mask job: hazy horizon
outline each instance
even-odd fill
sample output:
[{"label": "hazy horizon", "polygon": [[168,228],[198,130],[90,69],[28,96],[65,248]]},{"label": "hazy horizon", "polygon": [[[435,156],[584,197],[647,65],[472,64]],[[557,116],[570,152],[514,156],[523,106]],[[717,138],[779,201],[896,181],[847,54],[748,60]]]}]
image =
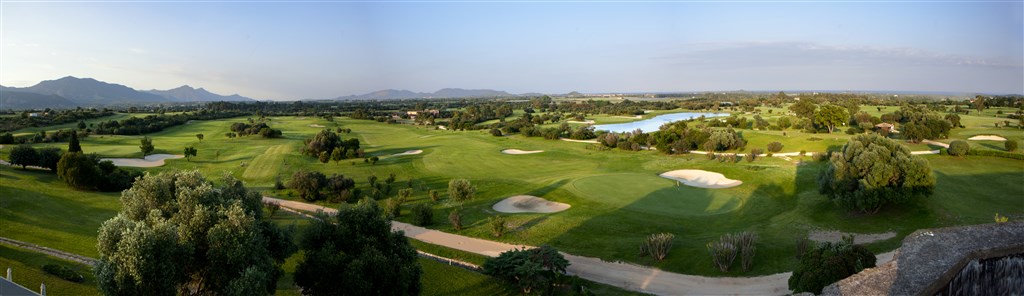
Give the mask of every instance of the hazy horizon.
[{"label": "hazy horizon", "polygon": [[0,3],[0,85],[20,87],[69,76],[122,84],[139,90],[170,89],[186,85],[225,95],[236,94],[259,99],[325,99],[389,89],[431,92],[444,88],[491,89],[517,93],[622,93],[641,92],[815,90],[888,91],[1024,94],[1024,11],[1023,2],[941,3],[370,3],[52,3]]}]

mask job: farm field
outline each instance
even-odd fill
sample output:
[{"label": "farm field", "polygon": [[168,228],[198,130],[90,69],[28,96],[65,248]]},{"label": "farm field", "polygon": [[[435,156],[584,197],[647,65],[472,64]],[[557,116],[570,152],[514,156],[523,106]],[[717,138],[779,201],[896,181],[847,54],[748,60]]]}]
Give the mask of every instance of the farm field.
[{"label": "farm field", "polygon": [[[824,164],[811,162],[811,157],[765,158],[753,162],[725,163],[707,160],[703,155],[664,156],[653,151],[598,151],[590,144],[528,138],[520,136],[493,137],[484,131],[448,131],[419,126],[385,124],[372,121],[337,118],[332,123],[319,118],[271,117],[270,126],[284,131],[283,138],[269,139],[252,136],[229,139],[223,136],[233,122],[243,122],[245,118],[195,122],[148,135],[156,147],[155,153],[181,154],[185,146],[196,146],[199,155],[191,160],[181,159],[167,160],[165,166],[145,169],[152,172],[175,169],[198,170],[212,180],[227,173],[272,196],[300,200],[289,190],[271,190],[277,177],[284,181],[301,168],[354,178],[358,188],[366,188],[366,177],[396,175],[395,189],[413,186],[413,195],[403,208],[430,201],[426,194],[429,188],[444,192],[451,178],[467,178],[478,188],[476,198],[462,206],[465,229],[456,232],[444,219],[455,206],[443,193],[440,203],[432,203],[437,230],[504,242],[534,245],[548,244],[572,254],[639,263],[679,273],[714,276],[754,276],[789,271],[796,265],[794,241],[813,230],[833,230],[856,233],[897,232],[897,237],[868,245],[873,252],[884,252],[897,247],[902,237],[920,228],[991,222],[995,212],[1017,219],[1024,218],[1024,206],[1017,193],[1024,192],[1024,184],[1018,182],[1024,161],[993,157],[925,155],[938,180],[934,196],[920,202],[887,208],[875,215],[848,214],[817,192],[816,178]],[[353,134],[342,134],[342,138],[357,137],[369,156],[381,157],[375,165],[358,159],[322,164],[312,157],[300,155],[303,140],[322,129],[311,125],[351,128]],[[723,273],[713,267],[704,245],[723,234],[747,230],[759,232],[761,239],[752,271]],[[490,206],[507,197],[526,193],[573,206],[567,211],[550,214],[506,214],[514,230],[498,239],[492,236],[485,220],[496,213]],[[785,145],[783,152],[818,151],[844,144],[848,134],[807,134],[792,129],[782,138],[779,131],[743,131],[748,150],[778,140]],[[59,231],[51,238],[32,238],[30,233],[4,230],[1,235],[45,245],[65,238],[81,241],[62,250],[94,256],[95,232],[103,218],[85,226]],[[681,186],[657,175],[661,173],[679,169],[709,170],[744,182],[741,186],[725,189],[706,189]],[[4,182],[0,191],[21,197],[4,204],[4,211],[24,205],[24,200],[37,199],[24,194],[57,182],[51,174],[20,172],[4,166],[3,180],[28,180],[32,182]],[[82,140],[83,150],[106,157],[139,157],[138,136],[91,136]],[[667,231],[676,235],[675,247],[664,261],[656,262],[637,257],[637,246],[644,236]],[[1019,142],[1023,136],[1009,128],[986,127],[987,118],[964,116],[965,129],[953,129],[954,138],[978,134],[1001,134]],[[72,195],[99,199],[92,206],[111,216],[117,209],[116,194],[79,193],[66,189],[45,200],[64,203],[59,196]],[[500,152],[510,148],[545,152],[525,155],[509,155]],[[3,223],[30,223],[27,217],[3,215]],[[927,144],[911,144],[911,150],[932,150]],[[423,150],[423,154],[392,156],[408,150]],[[194,135],[200,133],[206,136],[201,142]],[[320,201],[321,205],[334,206],[339,204]],[[397,219],[409,223],[408,214]],[[985,148],[985,143],[971,143]]]}]

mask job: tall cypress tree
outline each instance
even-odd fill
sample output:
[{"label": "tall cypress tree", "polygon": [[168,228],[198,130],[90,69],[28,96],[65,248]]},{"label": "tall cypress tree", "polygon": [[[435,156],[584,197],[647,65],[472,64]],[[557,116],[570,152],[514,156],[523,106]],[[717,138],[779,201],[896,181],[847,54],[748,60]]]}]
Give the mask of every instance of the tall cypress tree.
[{"label": "tall cypress tree", "polygon": [[82,149],[80,145],[79,140],[77,136],[77,131],[71,131],[71,139],[70,137],[68,152],[82,152]]}]

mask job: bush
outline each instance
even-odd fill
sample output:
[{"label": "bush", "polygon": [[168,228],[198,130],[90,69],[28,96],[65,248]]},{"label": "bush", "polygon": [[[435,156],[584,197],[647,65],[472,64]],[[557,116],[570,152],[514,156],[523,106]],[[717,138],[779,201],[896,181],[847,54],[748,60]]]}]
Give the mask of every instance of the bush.
[{"label": "bush", "polygon": [[960,140],[955,140],[950,143],[947,149],[948,154],[952,156],[962,156],[968,153],[970,149],[970,145],[966,141]]},{"label": "bush", "polygon": [[1012,152],[1016,151],[1018,148],[1018,143],[1016,140],[1008,139],[1009,140],[1005,141],[1004,146],[1007,151]]},{"label": "bush", "polygon": [[670,233],[661,233],[657,234],[652,234],[643,240],[640,247],[640,257],[651,256],[657,260],[661,261],[666,257],[672,246],[674,235]]},{"label": "bush", "polygon": [[54,264],[46,264],[41,268],[46,272],[50,274],[58,277],[65,280],[73,282],[78,283],[84,282],[85,279],[83,275],[66,266],[62,265]]},{"label": "bush", "polygon": [[413,224],[420,226],[427,226],[433,224],[433,210],[428,204],[422,203],[413,207],[412,212]]},{"label": "bush", "polygon": [[1024,154],[1013,153],[1002,151],[993,150],[971,149],[968,155],[985,156],[990,156],[1008,158],[1020,160],[1024,160]]},{"label": "bush", "polygon": [[501,253],[498,257],[488,259],[482,267],[484,273],[517,284],[524,293],[528,294],[534,290],[540,290],[540,294],[550,294],[556,280],[562,277],[569,262],[555,249],[546,245],[530,249],[517,249]]},{"label": "bush", "polygon": [[507,231],[506,220],[504,216],[497,215],[489,217],[488,222],[490,226],[491,230],[493,236],[498,237],[502,236]]},{"label": "bush", "polygon": [[799,237],[796,241],[796,258],[798,259],[802,258],[803,254],[805,254],[811,244],[811,241],[806,237]]},{"label": "bush", "polygon": [[752,153],[747,153],[744,157],[744,159],[748,162],[752,162],[756,159],[756,155]]},{"label": "bush", "polygon": [[770,152],[776,153],[781,151],[782,150],[784,146],[782,143],[778,142],[772,142],[767,145],[767,150]]},{"label": "bush", "polygon": [[396,197],[385,200],[383,211],[384,215],[392,218],[400,216],[401,212],[401,208],[402,202],[400,198]]},{"label": "bush", "polygon": [[807,153],[807,151],[805,150],[801,150],[799,154],[801,156],[805,156]]},{"label": "bush", "polygon": [[502,134],[501,130],[497,128],[494,128],[490,130],[490,134],[497,137],[501,137],[502,135]]},{"label": "bush", "polygon": [[428,195],[432,201],[437,202],[439,199],[439,192],[436,190],[432,189],[428,191]]},{"label": "bush", "polygon": [[457,231],[462,229],[461,216],[460,212],[459,214],[459,209],[453,209],[450,213],[448,217],[449,222],[450,222],[453,227]]},{"label": "bush", "polygon": [[707,244],[707,248],[712,257],[714,265],[722,272],[728,272],[728,270],[734,260],[737,253],[737,249],[735,243],[735,241],[732,236],[727,234],[722,236],[718,241],[712,241]]},{"label": "bush", "polygon": [[714,160],[716,158],[716,154],[712,152],[707,152],[706,155],[707,159],[710,160]]},{"label": "bush", "polygon": [[807,292],[818,294],[825,286],[857,273],[866,268],[875,267],[876,259],[874,255],[864,247],[859,245],[853,245],[850,240],[844,238],[844,242],[834,243],[820,243],[803,255],[788,282],[789,287],[794,293]]},{"label": "bush", "polygon": [[749,271],[752,266],[753,259],[755,254],[756,248],[755,244],[758,239],[758,235],[753,232],[744,231],[737,235],[737,242],[741,258],[741,266],[744,272]]},{"label": "bush", "polygon": [[827,160],[826,154],[818,152],[814,152],[811,156],[813,161],[823,161]]},{"label": "bush", "polygon": [[268,216],[272,217],[281,207],[279,202],[273,201],[265,201],[267,202],[263,202],[264,207],[268,210],[269,214]]},{"label": "bush", "polygon": [[448,193],[450,198],[455,201],[461,203],[472,199],[476,191],[476,187],[471,185],[470,181],[465,179],[451,179],[448,185]]}]

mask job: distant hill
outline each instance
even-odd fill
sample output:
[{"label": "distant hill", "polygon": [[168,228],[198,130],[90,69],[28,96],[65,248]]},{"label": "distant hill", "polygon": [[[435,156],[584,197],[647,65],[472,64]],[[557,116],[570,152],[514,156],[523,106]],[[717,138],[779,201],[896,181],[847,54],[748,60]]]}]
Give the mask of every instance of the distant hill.
[{"label": "distant hill", "polygon": [[516,95],[501,91],[486,89],[472,89],[450,88],[445,88],[432,93],[413,92],[406,90],[399,90],[391,89],[376,91],[364,94],[339,97],[334,100],[376,100],[399,99],[430,98],[458,98],[481,97],[507,97]]},{"label": "distant hill", "polygon": [[48,95],[56,95],[70,100],[80,106],[86,106],[131,103],[155,103],[168,101],[165,97],[138,91],[123,85],[103,82],[88,78],[78,78],[69,76],[60,79],[43,81],[33,86],[22,88],[7,88],[17,91]]},{"label": "distant hill", "polygon": [[0,109],[12,109],[16,110],[29,109],[60,108],[73,108],[79,105],[66,98],[56,95],[49,95],[27,92],[10,90],[14,88],[9,88],[0,86]]},{"label": "distant hill", "polygon": [[219,95],[208,91],[203,88],[193,88],[187,85],[185,85],[180,87],[168,90],[150,90],[145,92],[158,95],[173,101],[192,102],[232,101],[254,101],[254,99],[235,94],[228,96]]}]

